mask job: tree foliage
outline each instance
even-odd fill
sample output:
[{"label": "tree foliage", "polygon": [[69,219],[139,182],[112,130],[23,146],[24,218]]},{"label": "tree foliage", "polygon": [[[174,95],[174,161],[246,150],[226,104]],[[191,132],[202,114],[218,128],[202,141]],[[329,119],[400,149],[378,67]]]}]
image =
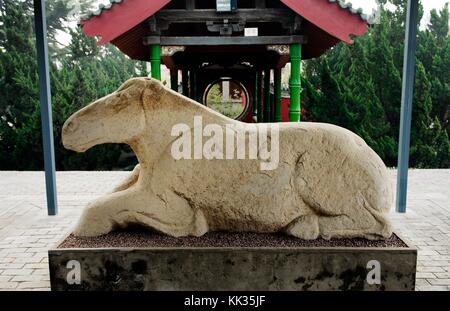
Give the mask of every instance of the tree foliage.
[{"label": "tree foliage", "polygon": [[[355,39],[355,45],[340,44],[318,59],[306,61],[303,73],[303,110],[308,121],[327,122],[345,127],[361,136],[380,156],[388,166],[396,166],[397,157],[403,58],[404,22],[406,15],[406,0],[390,0],[396,10],[382,10],[380,24],[373,26],[365,36]],[[97,146],[80,155],[64,149],[61,143],[61,129],[64,122],[71,114],[92,101],[112,92],[124,81],[132,76],[147,75],[145,63],[130,60],[113,46],[98,47],[94,40],[85,36],[78,27],[74,28],[72,24],[79,16],[71,16],[73,1],[61,0],[47,0],[50,51],[51,57],[51,82],[56,160],[57,168],[62,170],[85,169],[111,169],[125,166],[120,160],[129,149],[125,146],[113,145]],[[43,169],[40,114],[32,0],[0,0],[0,169],[21,170]],[[450,167],[450,144],[448,136],[450,113],[450,61],[449,8],[448,4],[438,11],[433,9],[427,28],[419,30],[418,41],[411,144],[411,166],[421,168]],[[60,32],[66,33],[71,39],[68,45],[57,42]],[[81,10],[87,10],[92,2],[88,0],[81,0]]]},{"label": "tree foliage", "polygon": [[[304,86],[303,94],[305,110],[310,121],[327,122],[339,125],[349,129],[361,136],[380,156],[388,166],[396,166],[398,144],[404,40],[404,21],[406,17],[406,0],[394,0],[395,10],[382,10],[380,24],[373,26],[365,36],[355,39],[355,45],[340,44],[319,59],[306,61],[303,80]],[[450,154],[448,132],[450,113],[450,62],[449,9],[447,3],[440,12],[433,10],[427,29],[419,31],[413,109],[410,166],[420,168],[448,168],[450,164]],[[423,15],[422,7],[419,16]]]},{"label": "tree foliage", "polygon": [[[51,83],[55,148],[57,169],[69,170],[80,169],[110,169],[118,167],[120,156],[128,150],[126,146],[112,145],[97,146],[82,154],[66,150],[61,144],[61,131],[64,121],[73,113],[87,104],[112,92],[124,81],[134,76],[146,74],[144,64],[130,60],[113,46],[98,47],[93,39],[83,35],[80,28],[73,29],[64,25],[65,17],[71,8],[64,4],[68,1],[50,0],[47,4],[49,20],[49,45],[52,46],[51,37],[58,31],[68,31],[71,37],[71,43],[64,48],[64,53],[55,53],[51,59]],[[0,23],[2,31],[0,41],[0,169],[31,170],[43,168],[40,110],[38,95],[38,79],[35,46],[32,1],[2,0],[0,8]],[[59,48],[56,41],[54,47]]]}]

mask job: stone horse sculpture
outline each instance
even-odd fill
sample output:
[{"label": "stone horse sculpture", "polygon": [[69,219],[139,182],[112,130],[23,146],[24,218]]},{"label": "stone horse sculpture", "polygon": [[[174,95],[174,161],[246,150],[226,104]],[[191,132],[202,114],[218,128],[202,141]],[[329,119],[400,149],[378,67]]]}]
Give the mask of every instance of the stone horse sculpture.
[{"label": "stone horse sculpture", "polygon": [[245,124],[222,115],[165,87],[158,81],[146,78],[134,78],[126,82],[115,92],[96,101],[72,115],[65,123],[63,129],[63,143],[66,148],[79,152],[83,152],[95,145],[106,143],[125,143],[131,146],[140,162],[129,178],[111,193],[89,204],[85,209],[73,233],[79,236],[96,236],[108,233],[118,227],[125,227],[131,224],[139,224],[172,236],[200,236],[209,231],[285,232],[301,239],[360,237],[372,239],[388,238],[392,232],[387,218],[393,199],[391,183],[385,165],[375,152],[359,137],[348,130],[328,124],[310,123],[290,123],[265,125],[269,127],[277,126],[279,130],[279,164],[277,169],[262,171],[258,160],[204,160],[174,159],[171,153],[171,145],[176,138],[171,135],[171,129],[178,123],[187,123],[187,131],[195,131],[194,118],[201,115],[205,124],[215,124],[221,127],[231,124],[239,125],[241,129],[257,128],[264,125]]}]

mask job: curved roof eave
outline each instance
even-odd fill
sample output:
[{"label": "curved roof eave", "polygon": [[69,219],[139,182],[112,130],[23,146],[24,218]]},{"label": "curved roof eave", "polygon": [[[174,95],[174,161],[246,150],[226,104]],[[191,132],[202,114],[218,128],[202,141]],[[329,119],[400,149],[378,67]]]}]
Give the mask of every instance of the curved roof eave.
[{"label": "curved roof eave", "polygon": [[101,5],[98,10],[80,21],[83,30],[86,35],[91,37],[98,36],[102,38],[96,44],[105,44],[115,39],[144,21],[149,17],[153,15],[172,0],[154,0],[150,1],[146,0],[136,0],[132,1],[122,0],[110,0],[110,4],[105,6]]},{"label": "curved roof eave", "polygon": [[[351,3],[347,3],[343,0],[279,0],[298,14],[310,22],[339,40],[349,43],[354,43],[350,35],[362,36],[367,30],[368,26],[371,22],[371,18],[363,13],[361,9],[354,9]],[[98,10],[91,13],[79,22],[83,27],[84,34],[92,37],[97,36],[101,37],[97,44],[105,44],[115,39],[136,26],[168,4],[172,0],[136,0],[132,1],[126,0],[110,0],[110,4],[106,5],[100,5]]]},{"label": "curved roof eave", "polygon": [[314,0],[281,0],[284,4],[314,25],[340,40],[349,43],[353,43],[351,35],[362,36],[367,32],[370,21],[370,18],[363,14],[361,9],[356,10],[352,8],[352,5],[341,0],[324,0],[320,1]]}]

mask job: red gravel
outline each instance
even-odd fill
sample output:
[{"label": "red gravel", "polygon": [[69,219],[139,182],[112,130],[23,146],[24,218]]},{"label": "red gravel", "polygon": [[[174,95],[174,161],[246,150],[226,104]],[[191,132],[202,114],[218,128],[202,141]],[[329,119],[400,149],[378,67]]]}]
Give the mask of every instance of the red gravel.
[{"label": "red gravel", "polygon": [[399,237],[394,234],[391,238],[385,240],[373,241],[361,238],[349,239],[335,239],[329,240],[319,239],[310,241],[298,239],[294,237],[278,233],[274,234],[240,233],[211,232],[201,237],[189,237],[175,238],[165,235],[153,232],[141,231],[116,231],[103,236],[87,238],[83,237],[68,236],[57,248],[112,248],[127,247],[132,248],[155,247],[376,247],[380,248],[393,247],[408,247]]}]

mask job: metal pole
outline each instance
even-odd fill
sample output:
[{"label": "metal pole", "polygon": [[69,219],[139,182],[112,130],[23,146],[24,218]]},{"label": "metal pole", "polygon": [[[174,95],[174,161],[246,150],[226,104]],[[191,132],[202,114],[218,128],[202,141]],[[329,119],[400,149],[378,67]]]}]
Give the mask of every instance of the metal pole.
[{"label": "metal pole", "polygon": [[400,127],[399,140],[398,165],[397,178],[397,194],[396,211],[399,213],[406,213],[408,175],[409,159],[411,128],[412,108],[415,73],[415,60],[418,20],[418,0],[408,0],[408,10],[406,24],[405,47],[404,55],[403,76],[402,94]]},{"label": "metal pole", "polygon": [[161,80],[161,48],[159,44],[155,44],[150,46],[150,56],[151,70],[151,74],[152,78],[159,80]]},{"label": "metal pole", "polygon": [[281,100],[282,96],[281,91],[281,68],[276,68],[274,71],[274,98],[275,104],[274,121],[276,122],[280,122],[282,121],[281,110]]},{"label": "metal pole", "polygon": [[52,118],[51,94],[50,89],[49,66],[47,35],[47,29],[45,5],[45,0],[34,0],[35,23],[37,55],[38,59],[39,89],[41,109],[41,117],[43,144],[45,175],[47,202],[48,215],[56,215],[58,211],[57,204],[56,188],[55,169],[55,163],[54,144]]},{"label": "metal pole", "polygon": [[290,89],[290,105],[289,118],[291,122],[300,122],[301,100],[301,57],[302,47],[300,43],[295,43],[290,46],[291,66]]}]

